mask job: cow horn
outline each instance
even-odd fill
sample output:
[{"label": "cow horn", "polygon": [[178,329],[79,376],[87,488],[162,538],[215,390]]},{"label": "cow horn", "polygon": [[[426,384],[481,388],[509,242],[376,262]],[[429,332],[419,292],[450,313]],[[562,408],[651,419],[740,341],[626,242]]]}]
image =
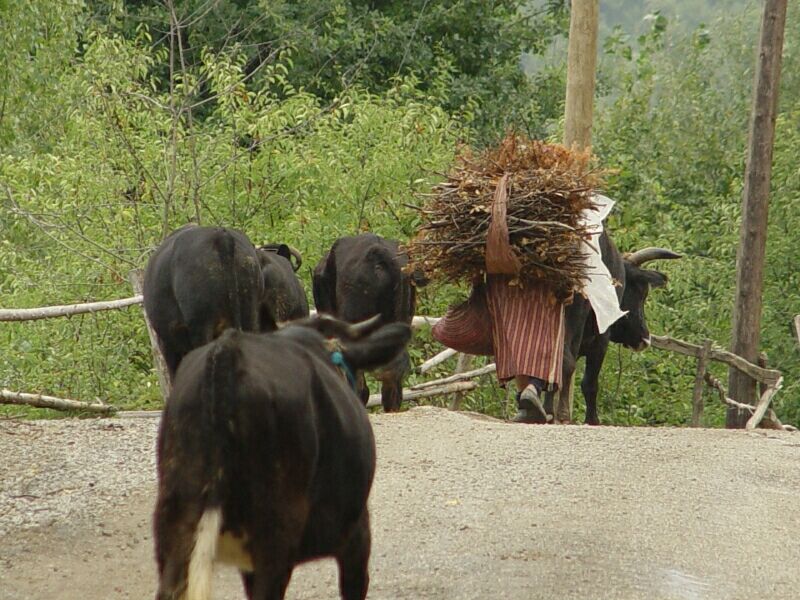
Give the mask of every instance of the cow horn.
[{"label": "cow horn", "polygon": [[295,259],[295,263],[293,267],[294,272],[297,272],[300,268],[302,264],[302,256],[298,250],[291,246],[287,245],[290,253]]},{"label": "cow horn", "polygon": [[348,340],[354,340],[362,337],[372,332],[381,322],[381,315],[378,314],[364,321],[352,324],[328,314],[319,314],[290,322],[282,322],[278,324],[278,329],[288,325],[294,325],[311,328],[320,332],[323,336],[341,338]]},{"label": "cow horn", "polygon": [[348,329],[348,333],[354,340],[368,334],[375,329],[381,322],[381,314],[377,314],[366,320],[350,325]]},{"label": "cow horn", "polygon": [[640,266],[649,261],[661,259],[678,259],[683,257],[679,254],[667,249],[655,247],[649,247],[629,254],[625,257],[627,261],[636,266]]}]

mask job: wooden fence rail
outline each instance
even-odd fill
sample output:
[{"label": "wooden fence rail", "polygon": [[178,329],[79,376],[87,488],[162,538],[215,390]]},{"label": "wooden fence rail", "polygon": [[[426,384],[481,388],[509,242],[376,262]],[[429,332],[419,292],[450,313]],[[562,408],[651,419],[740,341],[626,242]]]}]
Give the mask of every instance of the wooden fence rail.
[{"label": "wooden fence rail", "polygon": [[[757,406],[746,405],[753,414],[747,422],[747,429],[755,428],[768,415],[772,421],[778,421],[769,405],[776,393],[780,390],[783,379],[780,371],[753,364],[741,357],[725,350],[714,347],[709,339],[702,346],[665,336],[651,335],[651,343],[654,348],[674,352],[696,358],[698,363],[693,393],[693,411],[691,423],[695,427],[700,425],[703,411],[702,394],[702,383],[716,381],[707,372],[708,361],[722,362],[737,369],[763,385]],[[0,322],[25,321],[70,316],[119,309],[142,303],[141,286],[141,271],[131,273],[131,280],[136,295],[129,298],[107,301],[24,309],[0,309]],[[403,391],[403,397],[409,400],[429,396],[454,393],[460,398],[464,392],[473,389],[478,385],[472,379],[493,372],[495,368],[494,363],[475,370],[467,370],[469,361],[460,359],[457,371],[454,375],[437,380],[421,383]],[[108,414],[115,411],[114,406],[55,398],[38,394],[29,394],[4,390],[0,394],[0,403],[27,404],[38,407],[86,410]],[[455,355],[464,356],[451,349],[446,349],[418,366],[418,372],[424,373]],[[441,317],[413,316],[412,328],[434,325]],[[148,322],[148,326],[157,366],[160,355]],[[792,321],[800,344],[800,314]],[[162,392],[166,392],[169,385],[163,378],[161,365],[159,376]],[[370,396],[368,406],[379,405],[380,394]],[[726,397],[723,389],[721,393],[724,402],[738,404]],[[459,403],[456,399],[451,406],[457,410]]]},{"label": "wooden fence rail", "polygon": [[60,317],[67,317],[76,315],[124,308],[133,305],[142,303],[143,299],[140,294],[132,297],[118,300],[53,306],[24,309],[0,309],[0,322],[9,322],[37,320]]},{"label": "wooden fence rail", "polygon": [[[763,368],[751,363],[743,358],[730,352],[718,348],[710,347],[707,359],[727,364],[734,367],[757,381],[772,386],[782,377],[780,371]],[[674,352],[699,359],[703,354],[703,346],[693,344],[666,336],[651,335],[651,342],[653,347]]]}]

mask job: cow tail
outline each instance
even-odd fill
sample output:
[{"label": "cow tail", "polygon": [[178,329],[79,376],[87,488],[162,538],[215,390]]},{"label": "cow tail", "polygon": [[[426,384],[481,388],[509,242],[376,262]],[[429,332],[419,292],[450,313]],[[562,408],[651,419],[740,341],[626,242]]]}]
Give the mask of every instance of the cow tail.
[{"label": "cow tail", "polygon": [[221,507],[206,508],[198,524],[195,537],[195,544],[191,556],[188,569],[187,588],[185,596],[186,600],[209,600],[211,596],[214,559],[216,555],[217,543],[222,523]]},{"label": "cow tail", "polygon": [[231,326],[237,329],[242,329],[241,306],[241,296],[239,287],[238,272],[238,266],[236,263],[236,242],[232,234],[229,231],[222,229],[217,249],[222,269],[230,312],[232,319]]},{"label": "cow tail", "polygon": [[239,350],[235,342],[237,331],[227,331],[215,342],[209,355],[202,394],[204,395],[202,406],[205,413],[203,421],[205,427],[207,474],[209,481],[203,501],[203,511],[195,532],[195,542],[188,569],[186,600],[210,600],[214,561],[217,551],[217,545],[223,522],[223,491],[226,485],[225,457],[231,458],[233,417],[231,409],[236,403],[232,395],[236,389],[234,378],[236,372]]}]

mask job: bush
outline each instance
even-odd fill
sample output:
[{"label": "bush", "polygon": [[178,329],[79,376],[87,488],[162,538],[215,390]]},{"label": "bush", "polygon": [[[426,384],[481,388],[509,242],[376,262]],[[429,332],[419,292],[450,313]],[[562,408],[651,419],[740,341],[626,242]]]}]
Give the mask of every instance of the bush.
[{"label": "bush", "polygon": [[[188,221],[242,228],[255,242],[284,241],[300,249],[309,265],[301,274],[308,284],[311,266],[337,237],[367,229],[405,240],[416,226],[417,213],[406,207],[417,190],[428,189],[450,161],[461,130],[454,120],[419,91],[415,79],[400,80],[384,95],[352,87],[328,105],[289,84],[290,56],[269,66],[265,75],[282,93],[248,87],[240,54],[205,53],[200,68],[177,75],[173,93],[159,92],[153,82],[153,69],[164,57],[151,47],[146,30],[134,41],[95,33],[84,49],[82,60],[60,74],[58,101],[68,106],[60,123],[35,139],[7,146],[0,159],[4,211],[0,223],[6,235],[0,248],[0,259],[5,267],[0,285],[5,305],[24,307],[129,296],[128,271],[143,267],[148,255],[166,233]],[[0,344],[16,351],[0,356],[0,383],[9,388],[83,399],[101,398],[121,407],[150,406],[159,401],[140,309],[133,307],[121,312],[2,326]],[[191,87],[199,77],[206,77],[216,97],[214,110],[201,122],[180,104],[192,101]]]}]

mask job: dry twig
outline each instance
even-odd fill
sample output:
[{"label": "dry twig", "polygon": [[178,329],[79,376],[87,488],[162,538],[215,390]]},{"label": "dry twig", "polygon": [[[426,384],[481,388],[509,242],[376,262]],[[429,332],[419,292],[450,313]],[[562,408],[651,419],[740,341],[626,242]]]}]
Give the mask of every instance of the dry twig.
[{"label": "dry twig", "polygon": [[510,243],[522,267],[518,279],[545,281],[557,295],[564,297],[582,288],[587,276],[582,242],[590,237],[582,218],[583,211],[594,207],[593,193],[602,183],[600,173],[590,169],[590,154],[569,150],[562,146],[522,138],[510,133],[498,147],[476,157],[466,149],[458,158],[456,165],[419,210],[425,221],[418,236],[409,245],[413,268],[419,268],[431,277],[443,280],[468,282],[481,278],[486,272],[485,245],[490,224],[493,198],[499,181],[508,174],[507,222]]}]

